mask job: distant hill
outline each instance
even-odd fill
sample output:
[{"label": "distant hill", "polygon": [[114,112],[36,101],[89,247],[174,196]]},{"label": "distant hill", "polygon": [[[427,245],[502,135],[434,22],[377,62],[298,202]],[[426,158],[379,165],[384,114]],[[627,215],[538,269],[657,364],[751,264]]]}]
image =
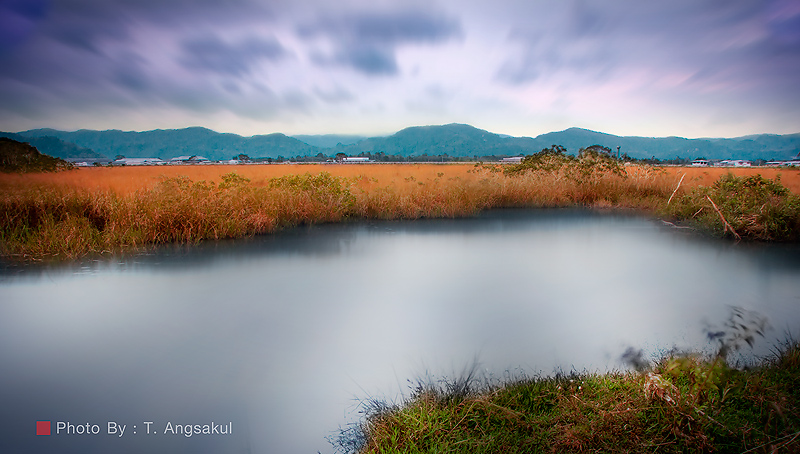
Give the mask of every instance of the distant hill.
[{"label": "distant hill", "polygon": [[324,149],[325,148],[332,148],[340,144],[345,145],[353,144],[367,138],[367,136],[326,134],[324,135],[299,135],[289,136],[307,144]]},{"label": "distant hill", "polygon": [[140,157],[155,157],[166,159],[184,155],[198,155],[214,160],[227,160],[242,153],[252,158],[314,156],[321,154],[328,157],[340,153],[352,156],[364,153],[395,155],[406,157],[447,155],[453,157],[512,156],[531,154],[556,144],[564,146],[571,154],[591,145],[602,145],[635,158],[688,159],[703,157],[709,159],[790,159],[800,154],[800,134],[780,135],[757,135],[734,138],[689,139],[677,137],[658,138],[629,136],[623,137],[577,128],[543,134],[534,138],[500,135],[463,124],[409,127],[389,136],[365,138],[360,136],[330,135],[289,137],[279,133],[246,137],[197,127],[174,130],[158,130],[139,132],[81,130],[69,132],[46,129],[31,130],[15,134],[26,141],[32,142],[56,139],[63,144],[54,141],[52,147],[66,150],[53,155],[69,157],[68,153],[98,153],[111,158],[120,155],[131,158]]},{"label": "distant hill", "polygon": [[163,159],[187,155],[198,155],[213,160],[226,160],[243,153],[251,157],[288,157],[312,155],[319,153],[317,148],[279,133],[247,137],[226,133],[218,133],[207,128],[193,127],[176,130],[157,130],[142,132],[128,132],[116,130],[99,131],[83,130],[68,132],[49,129],[40,129],[21,132],[20,136],[31,137],[52,136],[64,141],[88,148],[112,158],[119,155],[131,158],[157,157]]},{"label": "distant hill", "polygon": [[334,151],[352,155],[363,153],[378,153],[382,152],[388,155],[415,156],[427,155],[432,156],[446,154],[453,157],[467,157],[476,156],[528,154],[542,150],[533,139],[523,138],[505,137],[464,124],[449,124],[440,126],[427,126],[409,127],[387,137],[377,137],[366,139],[355,144],[335,147]]},{"label": "distant hill", "polygon": [[29,172],[54,171],[71,168],[71,164],[59,158],[54,157],[42,154],[34,147],[27,143],[18,141],[5,137],[0,137],[0,171],[7,172]]},{"label": "distant hill", "polygon": [[661,159],[704,157],[710,159],[790,159],[800,153],[800,134],[784,135],[762,135],[731,139],[690,139],[674,137],[659,138],[637,137],[623,137],[577,128],[543,134],[534,138],[503,136],[462,124],[405,128],[392,136],[367,139],[351,145],[337,147],[333,150],[350,155],[381,152],[406,156],[437,155],[446,153],[450,156],[463,157],[497,155],[510,156],[531,154],[553,145],[562,145],[571,153],[595,144],[605,146],[615,151],[618,145],[621,153],[625,153],[634,158],[646,158],[655,157]]},{"label": "distant hill", "polygon": [[790,159],[800,154],[800,134],[780,135],[760,135],[723,139],[689,139],[677,137],[656,138],[631,136],[623,137],[577,128],[572,128],[562,131],[540,135],[535,139],[541,144],[560,144],[572,152],[591,143],[608,147],[615,151],[617,146],[620,146],[620,152],[635,158],[648,158],[671,159],[676,157],[692,159],[702,157],[709,159],[745,159],[749,160],[764,159]]},{"label": "distant hill", "polygon": [[64,141],[56,137],[52,136],[28,137],[18,134],[0,132],[0,137],[4,137],[21,142],[28,143],[44,154],[55,157],[65,159],[85,158],[92,159],[101,159],[106,157],[88,148],[81,147],[73,143]]}]

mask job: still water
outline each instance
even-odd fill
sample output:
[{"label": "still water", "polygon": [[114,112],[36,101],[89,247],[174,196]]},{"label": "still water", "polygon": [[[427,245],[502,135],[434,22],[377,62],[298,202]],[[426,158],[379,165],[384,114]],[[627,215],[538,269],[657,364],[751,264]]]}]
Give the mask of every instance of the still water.
[{"label": "still water", "polygon": [[[0,280],[0,452],[48,452],[325,453],[334,450],[325,438],[358,418],[358,399],[373,396],[395,399],[409,392],[409,378],[451,375],[477,359],[483,374],[500,377],[505,373],[622,369],[620,354],[630,345],[652,354],[674,347],[709,348],[703,327],[723,325],[732,305],[767,315],[773,328],[756,344],[756,353],[765,353],[788,331],[800,334],[800,250],[795,246],[752,246],[704,239],[648,220],[567,210],[489,212],[473,219],[367,223],[305,227],[275,235],[182,248],[166,248],[153,254],[52,267],[3,268]],[[52,436],[36,435],[37,421],[50,421]]]}]

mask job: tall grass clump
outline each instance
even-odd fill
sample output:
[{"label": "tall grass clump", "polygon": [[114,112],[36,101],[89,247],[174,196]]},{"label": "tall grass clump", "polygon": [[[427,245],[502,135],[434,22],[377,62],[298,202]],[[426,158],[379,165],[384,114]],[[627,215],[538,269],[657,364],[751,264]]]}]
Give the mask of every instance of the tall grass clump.
[{"label": "tall grass clump", "polygon": [[543,206],[555,206],[574,205],[605,208],[636,208],[653,206],[653,197],[663,197],[668,190],[664,179],[654,177],[662,173],[636,166],[627,167],[620,161],[613,157],[608,149],[597,146],[581,149],[577,156],[566,154],[566,150],[558,144],[537,153],[524,157],[520,164],[508,166],[503,173],[512,179],[522,180],[529,189],[536,189],[528,192],[530,199]]},{"label": "tall grass clump", "polygon": [[612,186],[628,177],[620,162],[608,155],[594,150],[581,150],[577,156],[568,155],[563,147],[555,145],[540,152],[525,157],[520,164],[508,167],[505,171],[505,175],[512,176],[529,173],[538,178],[551,183],[550,187],[566,195],[571,202],[578,204],[590,204],[598,199],[614,197],[616,191],[611,190]]},{"label": "tall grass clump", "polygon": [[54,189],[10,191],[0,203],[0,245],[4,256],[27,258],[71,258],[87,254],[132,249],[167,243],[195,243],[201,240],[231,238],[273,231],[278,228],[302,224],[340,221],[352,215],[355,198],[349,190],[350,180],[323,172],[318,174],[292,175],[271,179],[266,186],[253,185],[248,179],[234,173],[222,175],[221,182],[194,181],[184,176],[163,178],[152,188],[138,191],[128,196],[119,196],[111,192],[95,192]]},{"label": "tall grass clump", "polygon": [[4,255],[40,258],[57,257],[71,258],[90,253],[100,253],[169,242],[189,243],[207,239],[229,238],[273,229],[275,222],[266,198],[235,174],[223,176],[223,182],[218,186],[213,183],[193,182],[186,177],[164,178],[154,188],[138,192],[128,197],[122,197],[110,192],[73,191],[60,189],[45,189],[20,191],[10,194],[1,202],[0,237]]},{"label": "tall grass clump", "polygon": [[222,182],[218,185],[214,182],[199,181],[195,182],[184,176],[162,179],[154,188],[137,192],[131,197],[124,199],[126,210],[120,212],[116,219],[119,223],[118,233],[123,243],[137,246],[175,242],[180,243],[192,243],[207,239],[233,238],[274,229],[275,218],[264,192],[248,184],[249,180],[233,173],[222,176]]},{"label": "tall grass clump", "polygon": [[385,185],[379,185],[365,177],[352,189],[357,200],[353,211],[357,217],[369,219],[394,219],[449,218],[474,215],[481,210],[492,207],[491,199],[494,185],[484,179],[463,179],[459,177],[445,179],[441,178],[418,180],[412,175],[399,181],[392,181]]},{"label": "tall grass clump", "polygon": [[352,215],[356,199],[350,190],[350,186],[354,183],[352,179],[334,176],[326,172],[316,174],[290,175],[274,178],[269,181],[269,197],[277,218],[282,226],[294,225],[304,223],[333,222],[340,221]]},{"label": "tall grass clump", "polygon": [[112,242],[105,233],[109,226],[119,201],[111,195],[86,192],[63,191],[54,189],[39,189],[6,193],[0,202],[0,245],[3,255],[26,258],[61,257],[70,258],[88,251],[102,251],[107,249]]},{"label": "tall grass clump", "polygon": [[722,175],[711,187],[698,187],[678,197],[663,212],[677,220],[701,226],[725,236],[766,241],[795,241],[800,239],[800,198],[783,186],[778,177],[774,180],[767,179],[759,175],[738,177],[732,174]]}]

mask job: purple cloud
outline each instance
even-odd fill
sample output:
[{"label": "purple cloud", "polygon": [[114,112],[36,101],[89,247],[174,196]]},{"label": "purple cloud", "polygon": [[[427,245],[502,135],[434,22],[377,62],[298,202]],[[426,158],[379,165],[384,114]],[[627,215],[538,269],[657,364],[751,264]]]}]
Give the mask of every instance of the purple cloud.
[{"label": "purple cloud", "polygon": [[46,15],[48,11],[48,2],[45,0],[5,0],[0,6],[0,53],[9,51],[15,48],[27,39],[35,29],[37,25]]},{"label": "purple cloud", "polygon": [[248,73],[254,64],[262,60],[278,60],[286,56],[287,52],[281,44],[274,38],[267,38],[253,37],[234,43],[230,43],[215,36],[204,36],[204,37],[188,40],[181,44],[181,48],[184,54],[180,60],[185,67],[191,69],[198,69],[226,75],[237,76]]},{"label": "purple cloud", "polygon": [[321,64],[337,64],[351,67],[362,73],[370,75],[396,75],[399,71],[396,59],[396,49],[401,46],[415,44],[437,44],[461,36],[462,32],[459,22],[445,16],[419,10],[407,10],[394,12],[368,12],[342,15],[337,17],[326,17],[298,28],[298,35],[306,39],[324,38],[331,41],[336,49],[333,55],[328,56],[316,55],[314,60]]}]

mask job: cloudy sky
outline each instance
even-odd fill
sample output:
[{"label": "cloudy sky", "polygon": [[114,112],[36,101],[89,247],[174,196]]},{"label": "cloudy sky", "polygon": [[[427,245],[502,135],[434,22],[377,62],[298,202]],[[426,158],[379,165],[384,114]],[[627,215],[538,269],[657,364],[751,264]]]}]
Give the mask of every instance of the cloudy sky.
[{"label": "cloudy sky", "polygon": [[280,132],[290,134],[344,133],[373,135],[391,133],[408,126],[460,122],[499,133],[531,136],[575,126],[621,135],[705,137],[730,137],[756,133],[800,133],[800,0],[427,0],[0,0],[0,131],[17,131],[40,127],[139,130],[199,126],[246,135]]}]

